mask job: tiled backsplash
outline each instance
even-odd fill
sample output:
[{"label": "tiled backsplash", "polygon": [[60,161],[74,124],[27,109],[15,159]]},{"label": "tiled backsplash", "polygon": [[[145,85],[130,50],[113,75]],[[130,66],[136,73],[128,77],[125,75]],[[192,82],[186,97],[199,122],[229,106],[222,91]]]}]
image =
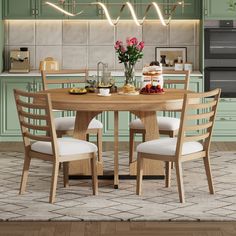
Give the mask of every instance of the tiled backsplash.
[{"label": "tiled backsplash", "polygon": [[94,70],[98,61],[102,61],[108,63],[110,69],[120,69],[124,67],[119,63],[113,46],[116,40],[124,40],[128,37],[135,36],[140,40],[145,41],[144,55],[143,59],[136,65],[136,69],[141,69],[146,64],[155,59],[155,47],[161,46],[172,47],[187,47],[187,58],[188,62],[193,62],[195,71],[199,69],[199,21],[195,20],[189,21],[182,21],[173,20],[168,27],[164,27],[157,21],[148,21],[141,27],[135,25],[133,21],[120,21],[116,27],[112,27],[105,21],[83,21],[79,20],[67,21],[57,20],[21,21],[5,21],[5,64],[7,69],[9,66],[9,51],[13,49],[19,49],[21,46],[28,47],[30,51],[31,69],[39,69],[40,60],[50,56],[59,61],[61,68],[68,69],[75,69],[87,67]]}]

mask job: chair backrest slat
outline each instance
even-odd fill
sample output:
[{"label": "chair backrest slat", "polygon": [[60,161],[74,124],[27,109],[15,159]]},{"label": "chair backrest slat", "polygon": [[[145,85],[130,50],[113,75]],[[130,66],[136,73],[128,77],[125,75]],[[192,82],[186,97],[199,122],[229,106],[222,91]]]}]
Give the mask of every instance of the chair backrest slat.
[{"label": "chair backrest slat", "polygon": [[198,120],[206,118],[210,118],[210,117],[214,116],[215,112],[213,111],[210,112],[202,114],[191,115],[187,115],[186,118],[188,120]]},{"label": "chair backrest slat", "polygon": [[19,111],[19,113],[21,116],[35,120],[44,120],[48,117],[44,115],[33,114],[23,111]]},{"label": "chair backrest slat", "polygon": [[24,121],[21,121],[21,125],[25,127],[26,128],[34,130],[46,131],[50,132],[50,127],[48,126],[36,125],[30,124]]},{"label": "chair backrest slat", "polygon": [[35,135],[28,132],[24,132],[23,135],[28,138],[32,140],[39,141],[48,142],[52,142],[53,139],[50,137],[39,135]]},{"label": "chair backrest slat", "polygon": [[185,94],[184,99],[179,132],[178,137],[176,152],[176,157],[181,158],[183,144],[187,142],[201,141],[204,147],[204,151],[209,152],[210,148],[210,144],[213,128],[214,123],[216,115],[216,112],[220,97],[221,89],[216,89],[209,92],[201,93],[189,93]]},{"label": "chair backrest slat", "polygon": [[188,136],[184,138],[184,141],[187,142],[199,141],[204,140],[209,137],[209,133],[205,133],[207,134],[198,135]]},{"label": "chair backrest slat", "polygon": [[22,91],[18,90],[14,90],[15,100],[21,128],[25,149],[29,150],[31,145],[31,141],[42,141],[51,143],[52,151],[54,158],[57,158],[58,156],[57,138],[53,120],[52,115],[52,111],[50,95],[45,93],[29,93]]},{"label": "chair backrest slat", "polygon": [[190,126],[186,126],[185,125],[184,130],[189,131],[198,131],[209,128],[210,127],[213,125],[213,122],[210,122],[202,124],[196,126],[196,125]]},{"label": "chair backrest slat", "polygon": [[[88,77],[88,70],[86,69],[80,69],[76,70],[67,70],[49,71],[41,71],[42,80],[43,84],[43,89],[45,90],[49,89],[47,85],[54,84],[62,85],[74,83],[80,84],[78,83],[84,83],[87,81]],[[55,79],[51,79],[51,81],[48,77],[53,75],[58,77]],[[72,78],[68,78],[71,74]],[[67,78],[64,77],[66,76]]]},{"label": "chair backrest slat", "polygon": [[164,80],[164,84],[169,85],[178,85],[182,84],[183,85],[183,89],[187,90],[189,89],[190,73],[189,71],[163,71],[163,76],[164,74],[168,74],[179,75],[180,77],[184,76],[184,79],[168,79]]}]

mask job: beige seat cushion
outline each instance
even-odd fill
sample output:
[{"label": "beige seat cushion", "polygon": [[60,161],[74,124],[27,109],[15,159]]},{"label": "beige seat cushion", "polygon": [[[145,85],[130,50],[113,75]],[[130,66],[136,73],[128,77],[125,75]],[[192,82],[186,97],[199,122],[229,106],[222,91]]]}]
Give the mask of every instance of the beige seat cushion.
[{"label": "beige seat cushion", "polygon": [[[137,152],[145,153],[150,154],[164,155],[173,156],[175,155],[176,148],[177,138],[165,138],[161,139],[153,140],[142,143],[137,146]],[[202,151],[203,149],[203,147],[201,143],[197,142],[187,142],[183,144],[182,153],[182,155],[186,155]]]},{"label": "beige seat cushion", "polygon": [[[85,141],[72,138],[58,138],[58,143],[59,155],[62,156],[71,155],[88,153],[92,153],[97,152],[97,147],[95,144]],[[49,142],[37,141],[31,145],[31,149],[34,151],[47,154],[52,154],[52,150],[51,143]]]},{"label": "beige seat cushion", "polygon": [[[74,130],[75,118],[76,117],[58,117],[60,118],[55,118],[54,121],[56,130],[60,131],[61,130]],[[97,119],[93,119],[90,123],[88,127],[88,129],[101,129],[103,128],[103,124],[99,121]]]},{"label": "beige seat cushion", "polygon": [[[165,130],[169,131],[178,130],[180,125],[180,119],[169,117],[163,117],[159,116],[157,117],[158,125],[160,130]],[[144,126],[140,119],[136,119],[130,123],[129,127],[132,129],[144,129]]]}]

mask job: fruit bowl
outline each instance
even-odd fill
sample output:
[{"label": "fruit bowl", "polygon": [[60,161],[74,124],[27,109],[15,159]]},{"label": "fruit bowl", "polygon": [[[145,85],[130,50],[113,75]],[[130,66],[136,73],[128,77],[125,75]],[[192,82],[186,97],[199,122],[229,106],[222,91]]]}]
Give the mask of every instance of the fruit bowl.
[{"label": "fruit bowl", "polygon": [[140,94],[149,95],[160,95],[165,93],[164,89],[159,86],[160,85],[156,86],[152,85],[149,84],[147,85],[143,88],[140,90]]},{"label": "fruit bowl", "polygon": [[73,95],[82,95],[87,93],[87,90],[82,88],[73,88],[69,90],[69,93]]}]

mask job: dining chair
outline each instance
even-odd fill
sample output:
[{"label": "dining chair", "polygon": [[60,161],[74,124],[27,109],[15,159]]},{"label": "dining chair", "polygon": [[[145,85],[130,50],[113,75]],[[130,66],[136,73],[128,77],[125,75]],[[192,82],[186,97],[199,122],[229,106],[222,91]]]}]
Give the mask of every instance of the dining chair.
[{"label": "dining chair", "polygon": [[[175,137],[178,133],[180,123],[180,119],[172,117],[161,116],[157,116],[157,120],[160,134],[167,135],[170,137]],[[142,139],[144,143],[145,139],[145,128],[140,119],[136,119],[130,123],[129,126],[130,130],[129,131],[129,163],[133,163],[134,149],[134,144],[135,134],[142,134]],[[178,79],[172,79],[164,80],[164,85],[172,88],[180,85],[179,89],[183,88],[184,90],[188,90],[189,88],[190,72],[188,71],[170,71],[166,72],[162,72],[165,73],[182,77]]]},{"label": "dining chair", "polygon": [[166,162],[166,168],[165,172],[166,178],[166,187],[170,187],[171,173],[170,162],[174,162],[175,166],[180,203],[184,203],[185,199],[183,182],[182,163],[200,158],[202,158],[204,163],[210,194],[214,194],[214,188],[212,178],[210,163],[210,147],[214,121],[215,121],[217,107],[221,91],[219,88],[212,91],[204,93],[185,93],[184,99],[179,132],[177,138],[166,138],[149,141],[142,143],[137,146],[137,183],[136,194],[141,196],[142,188],[143,160],[147,159],[157,160]]},{"label": "dining chair", "polygon": [[[74,85],[74,84],[85,83],[88,77],[88,70],[86,69],[82,69],[78,70],[69,70],[47,71],[41,71],[43,85],[43,89],[45,90],[49,89],[50,84],[51,85],[58,85],[64,87],[70,87]],[[55,126],[57,135],[58,137],[62,137],[64,135],[73,135],[75,120],[75,116],[66,116],[64,117],[59,117],[54,119]],[[98,161],[101,162],[102,160],[102,140],[103,124],[98,120],[94,118],[90,123],[88,127],[87,134],[87,142],[89,139],[89,134],[93,134],[97,136],[98,156]],[[57,76],[58,75],[57,79],[48,79],[48,76],[54,76],[52,75]],[[75,77],[75,74],[82,75],[80,76]],[[69,76],[72,75],[74,74],[73,79]],[[66,75],[67,78],[65,78]]]},{"label": "dining chair", "polygon": [[25,193],[31,159],[36,158],[52,162],[53,166],[51,184],[51,188],[49,200],[50,204],[55,202],[59,165],[61,163],[63,163],[64,187],[69,186],[68,170],[69,166],[69,162],[79,160],[90,159],[92,178],[93,194],[97,196],[98,189],[98,185],[96,167],[97,159],[96,161],[97,147],[95,144],[85,141],[72,138],[57,138],[54,121],[52,113],[51,99],[49,94],[43,93],[29,93],[18,90],[14,90],[15,101],[22,133],[25,152],[24,164],[20,188],[20,194]]}]

